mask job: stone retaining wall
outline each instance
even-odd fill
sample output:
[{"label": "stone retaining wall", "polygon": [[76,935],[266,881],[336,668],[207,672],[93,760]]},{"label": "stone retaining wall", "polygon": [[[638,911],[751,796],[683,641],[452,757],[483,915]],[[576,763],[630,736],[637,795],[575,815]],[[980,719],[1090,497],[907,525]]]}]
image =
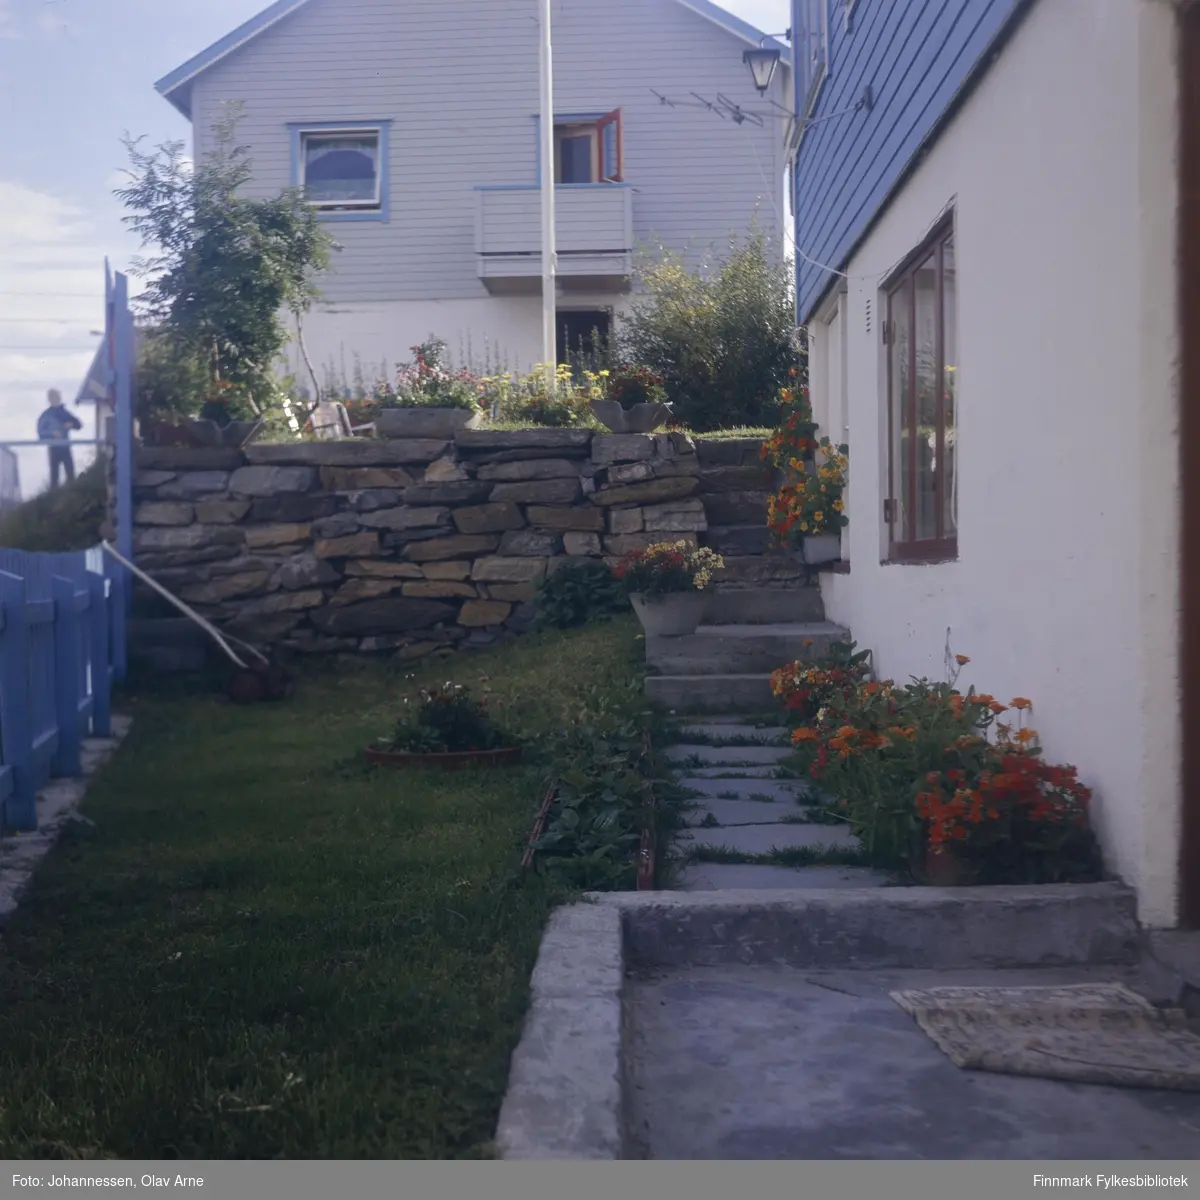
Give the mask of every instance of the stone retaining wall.
[{"label": "stone retaining wall", "polygon": [[252,445],[245,449],[138,448],[135,487],[135,554],[138,565],[216,624],[245,639],[313,652],[399,650],[414,658],[452,643],[486,644],[530,626],[537,584],[564,563],[582,558],[615,562],[627,552],[663,540],[703,541],[727,556],[727,581],[787,586],[800,578],[796,565],[769,555],[762,525],[772,474],[759,463],[757,441],[694,442],[684,434],[595,435],[585,430],[538,429],[523,431],[463,431],[454,441],[376,440]]}]

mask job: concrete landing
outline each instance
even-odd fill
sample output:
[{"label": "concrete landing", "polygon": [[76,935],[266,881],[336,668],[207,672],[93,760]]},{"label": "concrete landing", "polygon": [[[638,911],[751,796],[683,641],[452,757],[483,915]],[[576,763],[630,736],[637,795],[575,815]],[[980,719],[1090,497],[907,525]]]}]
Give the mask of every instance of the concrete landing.
[{"label": "concrete landing", "polygon": [[887,995],[896,988],[948,985],[1043,985],[1120,980],[1136,987],[1139,978],[1131,968],[1074,968],[1009,971],[816,972],[793,968],[727,966],[719,969],[689,968],[627,984],[627,1117],[638,1155],[663,1160],[1115,1160],[1195,1159],[1200,1140],[1200,1095],[1111,1088],[963,1071],[954,1066]]},{"label": "concrete landing", "polygon": [[796,889],[829,889],[843,891],[886,886],[889,877],[868,868],[837,866],[810,866],[796,868],[757,864],[727,863],[689,863],[680,872],[677,885],[679,891],[701,893],[733,890],[748,891],[790,892]]}]

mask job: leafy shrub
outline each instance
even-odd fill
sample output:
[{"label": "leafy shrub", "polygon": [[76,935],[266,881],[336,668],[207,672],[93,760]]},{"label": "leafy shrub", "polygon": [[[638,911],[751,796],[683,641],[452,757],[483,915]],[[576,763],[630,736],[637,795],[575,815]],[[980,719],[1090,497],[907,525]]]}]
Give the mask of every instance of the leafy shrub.
[{"label": "leafy shrub", "polygon": [[445,363],[446,344],[439,339],[431,337],[428,341],[412,348],[413,361],[402,365],[398,370],[394,382],[377,387],[374,399],[379,407],[408,408],[430,407],[463,409],[477,411],[481,408],[481,381],[468,370],[452,371]]},{"label": "leafy shrub", "polygon": [[488,708],[488,697],[476,700],[464,686],[446,683],[441,689],[421,689],[417,705],[411,705],[410,698],[404,697],[406,711],[389,739],[380,743],[380,748],[400,753],[457,753],[505,748],[516,744],[516,739],[493,724]]},{"label": "leafy shrub", "polygon": [[590,401],[604,396],[603,378],[599,373],[585,372],[576,375],[567,364],[560,364],[557,370],[555,388],[550,390],[543,367],[526,374],[501,373],[481,380],[482,403],[495,422],[508,424],[529,424],[552,427],[584,427],[596,424],[590,410]]},{"label": "leafy shrub", "polygon": [[552,766],[547,779],[547,794],[552,798],[540,836],[532,846],[534,866],[570,888],[592,890],[631,890],[637,883],[639,853],[645,831],[653,836],[658,858],[656,869],[663,867],[669,855],[671,835],[681,826],[685,797],[654,756],[654,721],[637,680],[614,702],[592,704],[579,722],[569,724],[547,748]]},{"label": "leafy shrub", "polygon": [[539,588],[537,599],[537,627],[542,628],[570,629],[626,612],[630,606],[625,590],[609,568],[599,561],[569,562],[548,576]]},{"label": "leafy shrub", "polygon": [[628,594],[653,596],[707,591],[712,587],[715,573],[724,567],[723,559],[710,549],[693,547],[684,541],[657,543],[645,549],[632,552],[624,557],[614,572]]},{"label": "leafy shrub", "polygon": [[[957,671],[948,683],[915,680],[903,689],[890,681],[839,680],[816,693],[822,706],[814,721],[793,732],[798,764],[827,792],[873,859],[883,865],[905,869],[926,853],[953,853],[975,883],[1038,883],[1091,881],[1102,876],[1097,845],[1087,818],[1091,792],[1079,782],[1075,767],[1052,765],[1043,759],[1036,732],[1023,724],[1031,702],[1018,696],[1006,706],[987,694],[956,690]],[[1017,724],[999,722],[1000,715],[1017,712]],[[959,656],[959,670],[969,660]]]},{"label": "leafy shrub", "polygon": [[711,270],[691,270],[680,255],[665,250],[638,265],[639,294],[618,335],[622,360],[640,365],[661,379],[677,420],[698,432],[743,426],[774,427],[779,417],[779,391],[806,368],[806,351],[796,331],[792,273],[781,257],[777,260],[763,235],[753,232],[745,241],[732,243],[727,257]]}]

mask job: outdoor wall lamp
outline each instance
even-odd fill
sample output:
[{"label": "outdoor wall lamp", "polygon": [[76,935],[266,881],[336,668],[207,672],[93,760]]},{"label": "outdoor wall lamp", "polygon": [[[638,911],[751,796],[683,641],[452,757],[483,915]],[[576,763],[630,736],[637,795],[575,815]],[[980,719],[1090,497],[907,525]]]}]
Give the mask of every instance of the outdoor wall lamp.
[{"label": "outdoor wall lamp", "polygon": [[764,96],[770,88],[781,59],[781,51],[776,48],[768,48],[765,43],[778,36],[790,41],[791,29],[781,35],[769,35],[763,38],[758,48],[746,50],[743,55],[743,60],[750,69],[756,89]]}]

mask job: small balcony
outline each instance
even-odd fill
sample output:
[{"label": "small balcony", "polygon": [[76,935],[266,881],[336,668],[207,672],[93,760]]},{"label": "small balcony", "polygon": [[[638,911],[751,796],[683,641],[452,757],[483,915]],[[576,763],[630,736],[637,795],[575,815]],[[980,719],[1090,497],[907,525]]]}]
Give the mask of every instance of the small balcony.
[{"label": "small balcony", "polygon": [[[629,289],[633,266],[632,188],[625,184],[607,183],[584,185],[560,185],[556,188],[558,279],[561,289],[621,292]],[[541,274],[541,194],[538,185],[476,188],[477,203],[476,244],[479,277],[492,294],[539,293]]]}]

